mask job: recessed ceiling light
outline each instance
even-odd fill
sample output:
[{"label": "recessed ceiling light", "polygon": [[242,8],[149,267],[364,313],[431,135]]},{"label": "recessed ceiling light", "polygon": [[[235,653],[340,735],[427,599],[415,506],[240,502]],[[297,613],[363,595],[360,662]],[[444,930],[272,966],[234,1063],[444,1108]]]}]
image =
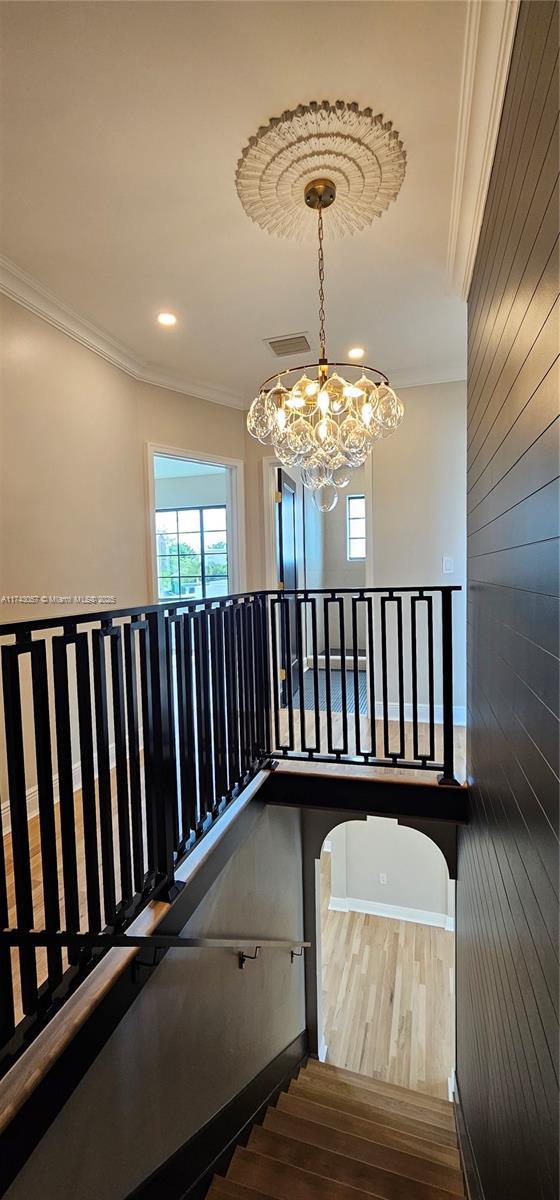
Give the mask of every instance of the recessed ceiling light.
[{"label": "recessed ceiling light", "polygon": [[163,326],[169,327],[176,325],[177,319],[175,315],[169,312],[162,312],[158,314],[157,320],[159,324]]},{"label": "recessed ceiling light", "polygon": [[363,347],[352,347],[348,352],[348,357],[352,359],[359,359],[363,358],[365,352]]}]

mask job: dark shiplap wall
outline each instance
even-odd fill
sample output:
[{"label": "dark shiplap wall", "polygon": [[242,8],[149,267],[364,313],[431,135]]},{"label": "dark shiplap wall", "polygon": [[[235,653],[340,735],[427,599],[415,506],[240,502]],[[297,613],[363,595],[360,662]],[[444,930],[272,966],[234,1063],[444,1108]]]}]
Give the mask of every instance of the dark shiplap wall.
[{"label": "dark shiplap wall", "polygon": [[486,1200],[556,1200],[558,997],[557,925],[558,899],[557,815],[558,801],[558,254],[558,5],[534,0],[521,5],[502,119],[469,300],[468,465],[468,751],[472,820],[460,835],[457,916],[457,1075],[462,1107]]}]

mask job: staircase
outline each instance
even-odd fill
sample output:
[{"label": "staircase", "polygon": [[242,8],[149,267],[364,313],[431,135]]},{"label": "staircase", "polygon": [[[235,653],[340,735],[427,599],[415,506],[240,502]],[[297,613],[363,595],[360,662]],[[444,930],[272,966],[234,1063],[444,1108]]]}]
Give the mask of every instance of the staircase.
[{"label": "staircase", "polygon": [[371,1196],[391,1200],[446,1200],[465,1196],[452,1104],[447,1101],[350,1072],[310,1059],[286,1092],[280,1093],[275,1107],[268,1107],[263,1124],[253,1127],[246,1147],[237,1146],[225,1179],[215,1175],[207,1195],[214,1200],[255,1200],[272,1197],[278,1200],[356,1200]]}]

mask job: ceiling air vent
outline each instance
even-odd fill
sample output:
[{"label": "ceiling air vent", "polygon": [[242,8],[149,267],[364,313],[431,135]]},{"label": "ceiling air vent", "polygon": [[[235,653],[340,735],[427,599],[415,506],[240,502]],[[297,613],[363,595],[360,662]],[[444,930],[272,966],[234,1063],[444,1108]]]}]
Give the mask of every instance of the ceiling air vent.
[{"label": "ceiling air vent", "polygon": [[275,357],[283,357],[292,356],[309,351],[311,347],[307,337],[303,332],[298,334],[290,335],[268,339],[264,339],[266,343]]}]

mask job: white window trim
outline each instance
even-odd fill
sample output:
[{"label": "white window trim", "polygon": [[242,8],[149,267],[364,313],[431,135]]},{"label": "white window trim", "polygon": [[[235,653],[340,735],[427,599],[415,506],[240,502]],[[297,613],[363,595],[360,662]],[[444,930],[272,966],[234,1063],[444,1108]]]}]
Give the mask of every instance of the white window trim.
[{"label": "white window trim", "polygon": [[148,564],[149,562],[151,603],[159,603],[156,552],[155,504],[154,456],[161,455],[180,458],[195,462],[219,465],[227,468],[227,488],[226,503],[227,515],[232,517],[228,524],[228,560],[229,582],[232,594],[241,593],[246,590],[246,555],[244,487],[244,461],[216,455],[194,452],[186,447],[181,448],[160,444],[146,443],[146,464],[148,501],[147,512]]},{"label": "white window trim", "polygon": [[[347,562],[364,562],[367,558],[367,512],[366,497],[365,493],[351,493],[346,496],[346,538]],[[366,530],[364,539],[352,539],[350,533],[350,500],[361,499],[364,503],[364,511],[363,518],[366,524]],[[364,555],[351,555],[350,550],[350,546],[351,540],[364,540],[365,544],[365,551]]]}]

